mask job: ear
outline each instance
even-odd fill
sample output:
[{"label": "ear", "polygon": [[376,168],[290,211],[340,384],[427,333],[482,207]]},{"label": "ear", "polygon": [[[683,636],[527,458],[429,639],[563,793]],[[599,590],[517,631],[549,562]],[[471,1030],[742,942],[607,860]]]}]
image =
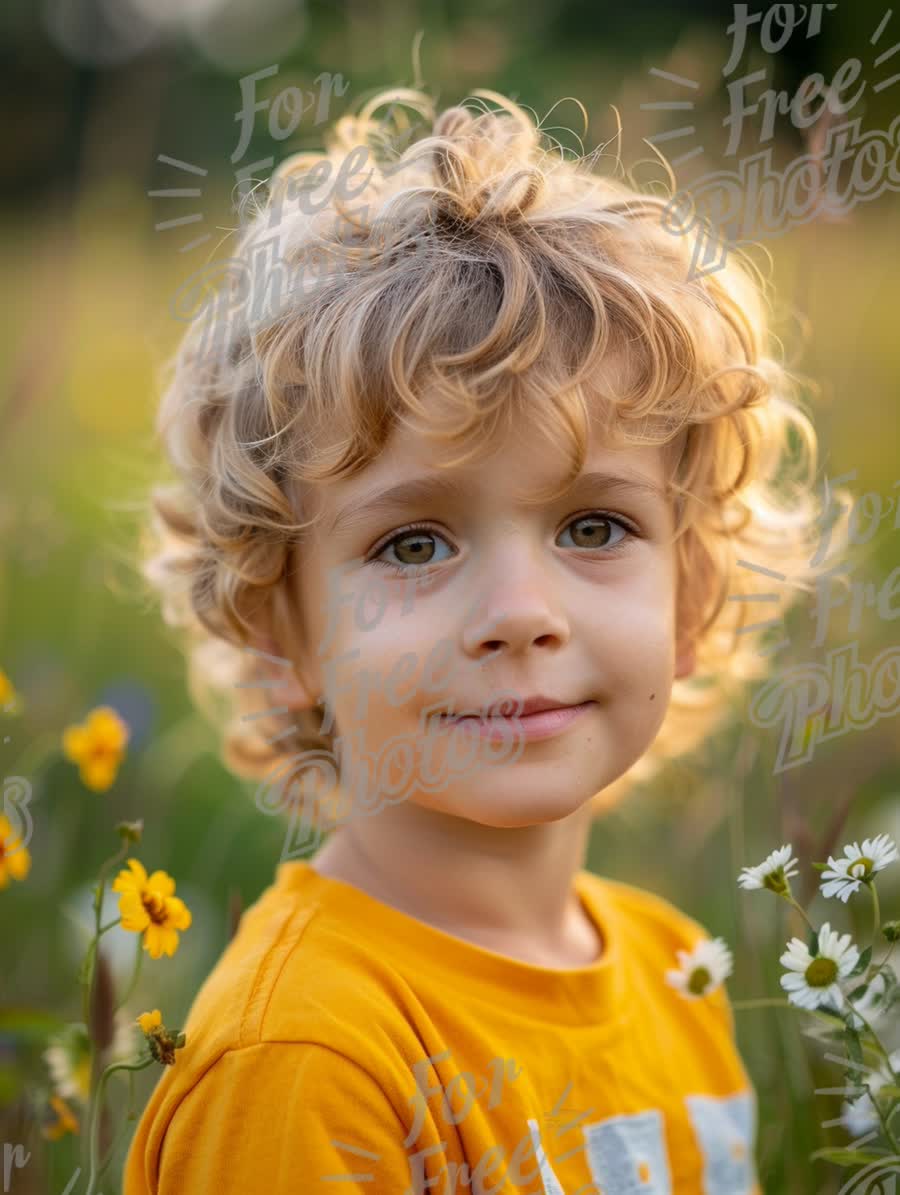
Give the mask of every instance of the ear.
[{"label": "ear", "polygon": [[251,646],[259,653],[265,653],[256,657],[259,667],[273,684],[268,690],[271,706],[286,706],[291,709],[305,710],[313,708],[317,704],[318,695],[312,693],[308,686],[302,682],[292,661],[281,651],[277,642],[270,634],[260,632],[254,635]]},{"label": "ear", "polygon": [[684,680],[687,676],[691,676],[694,670],[697,666],[697,652],[694,651],[693,644],[687,644],[684,648],[680,648],[675,658],[675,680]]},{"label": "ear", "polygon": [[692,675],[696,666],[696,652],[693,642],[679,644],[677,649],[676,658],[675,679],[682,679]]}]

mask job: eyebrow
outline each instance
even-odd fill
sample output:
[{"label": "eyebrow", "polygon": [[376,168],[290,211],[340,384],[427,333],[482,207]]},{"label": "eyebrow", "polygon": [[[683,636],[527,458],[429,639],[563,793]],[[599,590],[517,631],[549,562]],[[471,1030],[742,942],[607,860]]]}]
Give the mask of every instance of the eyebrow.
[{"label": "eyebrow", "polygon": [[[439,475],[411,479],[385,489],[359,495],[342,507],[325,523],[325,534],[347,533],[358,525],[367,522],[375,515],[401,511],[419,503],[438,500],[458,501],[465,496],[467,487],[457,478]],[[666,501],[666,490],[660,485],[647,479],[602,471],[593,471],[581,474],[558,500],[568,497],[571,501],[583,492],[601,490],[613,495]]]}]

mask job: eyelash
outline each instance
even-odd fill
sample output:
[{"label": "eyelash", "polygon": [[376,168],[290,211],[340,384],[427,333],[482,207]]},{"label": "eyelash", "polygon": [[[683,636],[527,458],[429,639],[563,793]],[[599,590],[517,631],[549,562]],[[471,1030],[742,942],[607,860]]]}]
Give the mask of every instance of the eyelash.
[{"label": "eyelash", "polygon": [[[418,570],[423,573],[430,565],[405,565],[378,559],[378,556],[394,543],[418,531],[430,532],[445,539],[432,525],[425,523],[414,523],[400,530],[378,545],[366,562],[390,570],[396,574],[404,574]],[[573,517],[565,526],[570,526],[574,523],[589,518],[597,516],[622,528],[626,534],[615,544],[609,547],[602,546],[604,555],[608,556],[617,554],[628,547],[631,540],[638,537],[637,529],[630,522],[626,522],[622,517],[603,510],[594,510]]]}]

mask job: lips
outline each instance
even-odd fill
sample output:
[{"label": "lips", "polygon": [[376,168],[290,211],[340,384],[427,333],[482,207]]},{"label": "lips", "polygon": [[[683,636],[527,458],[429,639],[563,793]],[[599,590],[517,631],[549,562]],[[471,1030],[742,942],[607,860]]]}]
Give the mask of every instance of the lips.
[{"label": "lips", "polygon": [[521,738],[523,742],[532,742],[553,737],[563,732],[597,704],[590,700],[579,704],[546,708],[526,714],[522,712],[512,716],[494,715],[485,717],[478,715],[441,715],[440,720],[445,726],[465,728],[468,733],[474,732],[481,737],[504,739],[510,737]]},{"label": "lips", "polygon": [[[554,710],[562,710],[586,704],[585,702],[571,701],[540,695],[534,695],[522,701],[522,708],[510,714],[501,713],[490,715],[480,713],[466,714],[457,714],[447,713],[440,715],[456,721],[470,719],[488,720],[492,718],[503,719],[518,717],[526,717],[533,714]],[[485,706],[474,703],[467,708],[483,709]],[[468,707],[465,703],[460,703],[464,709]],[[487,708],[493,703],[487,702]]]}]

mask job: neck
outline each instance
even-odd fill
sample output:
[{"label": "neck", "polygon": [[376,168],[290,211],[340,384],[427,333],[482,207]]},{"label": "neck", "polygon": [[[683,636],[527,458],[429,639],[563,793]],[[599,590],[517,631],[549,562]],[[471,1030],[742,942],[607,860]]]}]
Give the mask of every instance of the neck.
[{"label": "neck", "polygon": [[579,962],[591,961],[596,952],[595,934],[573,890],[573,875],[583,867],[591,823],[589,803],[562,819],[544,824],[510,828],[491,827],[407,802],[382,808],[375,816],[354,819],[337,829],[312,862],[317,873],[346,881],[386,904],[442,930],[498,950],[538,959],[571,954]]}]

